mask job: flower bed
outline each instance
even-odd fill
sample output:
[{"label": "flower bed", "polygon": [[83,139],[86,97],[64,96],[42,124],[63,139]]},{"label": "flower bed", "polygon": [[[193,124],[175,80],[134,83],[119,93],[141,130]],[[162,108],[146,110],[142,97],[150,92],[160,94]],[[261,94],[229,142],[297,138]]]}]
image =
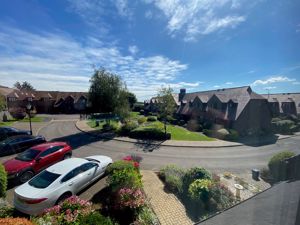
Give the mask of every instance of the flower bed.
[{"label": "flower bed", "polygon": [[197,167],[192,168],[188,170],[183,169],[174,165],[168,165],[160,170],[159,174],[158,174],[162,181],[164,182],[166,189],[177,195],[184,205],[189,215],[193,221],[197,222],[202,219],[219,211],[221,211],[235,204],[236,200],[233,194],[229,189],[220,182],[220,178],[216,175],[211,173],[203,168]]}]

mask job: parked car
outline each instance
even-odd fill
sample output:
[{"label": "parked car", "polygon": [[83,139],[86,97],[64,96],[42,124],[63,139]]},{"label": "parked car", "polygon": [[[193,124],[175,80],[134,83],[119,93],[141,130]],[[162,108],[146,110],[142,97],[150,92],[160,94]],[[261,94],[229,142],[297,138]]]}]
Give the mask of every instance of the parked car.
[{"label": "parked car", "polygon": [[42,136],[22,135],[18,135],[5,139],[4,141],[0,142],[0,156],[12,154],[16,153],[21,152],[35,145],[37,145],[46,142],[45,138]]},{"label": "parked car", "polygon": [[0,141],[2,141],[9,137],[17,135],[30,135],[30,131],[24,130],[20,130],[12,127],[8,127],[4,126],[6,127],[0,127]]},{"label": "parked car", "polygon": [[43,210],[61,202],[67,198],[78,193],[80,191],[105,173],[107,166],[112,163],[112,159],[106,156],[96,155],[98,156],[91,156],[84,158],[72,158],[56,163],[40,173],[27,182],[15,189],[14,196],[14,205],[16,209],[24,213],[32,215],[37,215],[43,212]]},{"label": "parked car", "polygon": [[72,157],[72,149],[67,143],[63,142],[49,142],[32,147],[17,155],[16,157],[5,162],[3,164],[8,175],[8,179],[19,182],[20,183],[24,183],[30,179],[36,174],[48,167],[60,161]]}]

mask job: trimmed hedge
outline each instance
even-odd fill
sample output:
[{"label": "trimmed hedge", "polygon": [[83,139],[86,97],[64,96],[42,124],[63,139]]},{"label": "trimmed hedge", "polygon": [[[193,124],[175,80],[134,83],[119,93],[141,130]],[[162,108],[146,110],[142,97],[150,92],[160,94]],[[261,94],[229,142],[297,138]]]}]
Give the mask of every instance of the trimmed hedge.
[{"label": "trimmed hedge", "polygon": [[171,134],[169,133],[168,132],[166,137],[165,134],[161,129],[155,128],[143,127],[145,128],[140,128],[134,129],[134,130],[130,132],[129,137],[137,139],[145,139],[156,140],[160,140],[171,139]]},{"label": "trimmed hedge", "polygon": [[147,121],[152,122],[153,122],[157,121],[157,117],[155,116],[148,116]]},{"label": "trimmed hedge", "polygon": [[209,179],[209,181],[212,177],[210,173],[210,172],[203,168],[199,167],[195,167],[188,170],[183,177],[183,191],[186,193],[188,193],[188,190],[191,183],[198,179]]},{"label": "trimmed hedge", "polygon": [[296,154],[290,151],[284,151],[274,155],[269,161],[268,166],[272,177],[275,181],[279,181],[286,180],[287,178],[286,163],[283,161],[294,156]]},{"label": "trimmed hedge", "polygon": [[0,197],[4,197],[6,196],[7,184],[7,174],[3,165],[1,163],[0,165]]},{"label": "trimmed hedge", "polygon": [[147,117],[141,116],[143,117],[139,117],[138,120],[138,124],[142,124],[146,122],[147,121]]},{"label": "trimmed hedge", "polygon": [[291,120],[279,120],[281,121],[272,122],[272,129],[274,133],[287,134],[292,134],[297,128],[295,130],[295,122]]},{"label": "trimmed hedge", "polygon": [[120,134],[125,135],[129,135],[129,133],[133,130],[138,127],[138,124],[137,123],[132,121],[129,121],[127,122],[122,126],[120,130]]}]

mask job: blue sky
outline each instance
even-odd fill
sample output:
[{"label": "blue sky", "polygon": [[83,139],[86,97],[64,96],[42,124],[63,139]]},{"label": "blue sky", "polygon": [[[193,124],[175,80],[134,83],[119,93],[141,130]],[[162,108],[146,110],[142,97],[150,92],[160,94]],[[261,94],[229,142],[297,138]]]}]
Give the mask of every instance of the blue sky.
[{"label": "blue sky", "polygon": [[129,90],[135,93],[140,101],[156,94],[159,87],[169,85],[176,91],[186,87],[187,92],[249,85],[259,93],[300,92],[300,2],[296,0],[188,0],[114,0],[39,0],[2,0],[0,8],[0,85],[12,86],[16,81],[29,81],[39,90],[88,91],[89,79],[93,72],[93,65],[97,67],[101,66],[121,76],[126,83]]}]

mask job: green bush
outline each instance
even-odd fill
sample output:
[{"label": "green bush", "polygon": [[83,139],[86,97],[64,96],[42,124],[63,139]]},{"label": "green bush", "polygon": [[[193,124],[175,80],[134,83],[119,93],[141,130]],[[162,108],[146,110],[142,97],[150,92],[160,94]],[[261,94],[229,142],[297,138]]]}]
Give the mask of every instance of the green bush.
[{"label": "green bush", "polygon": [[0,198],[3,197],[7,196],[6,195],[7,183],[7,174],[3,165],[1,163],[0,166]]},{"label": "green bush", "polygon": [[213,135],[213,130],[205,129],[203,129],[203,134],[205,134],[207,136],[212,137]]},{"label": "green bush", "polygon": [[164,180],[167,176],[175,176],[183,178],[182,177],[184,176],[185,172],[184,170],[176,165],[171,164],[169,165],[168,165],[160,169],[159,174],[160,178]]},{"label": "green bush", "polygon": [[154,225],[159,224],[158,220],[156,216],[148,206],[144,207],[140,210],[139,211],[136,217],[137,217],[136,222],[133,224],[142,225]]},{"label": "green bush", "polygon": [[291,120],[279,120],[281,121],[273,122],[272,123],[272,128],[273,132],[283,134],[291,134],[293,133],[292,129],[293,131],[293,126],[295,126],[295,123]]},{"label": "green bush", "polygon": [[104,216],[97,212],[94,212],[90,214],[82,217],[80,218],[79,223],[81,225],[117,225],[117,223],[115,223],[109,218]]},{"label": "green bush", "polygon": [[142,177],[138,171],[139,170],[126,168],[127,169],[119,170],[115,170],[111,173],[108,176],[108,182],[109,186],[114,192],[119,190],[121,188],[125,188],[123,187],[130,188],[142,188],[142,181],[141,179]]},{"label": "green bush", "polygon": [[176,119],[173,117],[169,115],[166,117],[167,122],[169,122],[171,124],[176,125],[177,123],[177,119]]},{"label": "green bush", "polygon": [[172,138],[170,133],[167,133],[167,138],[165,135],[164,131],[158,128],[146,127],[142,127],[144,128],[140,128],[134,129],[134,130],[130,132],[129,137],[138,139],[142,139],[159,140],[163,140]]},{"label": "green bush", "polygon": [[129,135],[129,133],[133,130],[138,127],[138,124],[136,122],[132,121],[127,121],[121,128],[120,133],[123,135]]},{"label": "green bush", "polygon": [[210,173],[206,169],[199,167],[195,167],[188,170],[183,177],[183,190],[186,194],[187,193],[190,185],[192,183],[196,180],[199,179],[208,179],[210,180],[212,178]]},{"label": "green bush", "polygon": [[295,153],[288,151],[284,151],[276,154],[269,160],[268,165],[272,178],[276,181],[286,180],[287,176],[287,172],[286,163],[283,161],[285,160],[294,156],[295,156]]},{"label": "green bush", "polygon": [[168,165],[164,167],[159,171],[159,175],[162,180],[164,180],[167,189],[175,193],[181,193],[182,191],[182,185],[183,187],[182,179],[185,173],[185,171],[181,168],[175,165]]},{"label": "green bush", "polygon": [[214,201],[209,201],[207,206],[210,210],[215,211],[215,210],[218,211],[225,209],[232,206],[235,202],[235,198],[233,194],[227,187],[222,184],[218,182],[214,182],[216,183],[213,183],[209,190],[210,193],[209,194],[212,200]]},{"label": "green bush", "polygon": [[140,110],[140,115],[144,115],[145,111],[144,113],[144,110]]},{"label": "green bush", "polygon": [[201,201],[206,202],[209,198],[209,194],[210,188],[212,185],[212,181],[209,179],[196,179],[189,185],[188,192],[190,197],[195,201],[203,200]]},{"label": "green bush", "polygon": [[143,117],[139,117],[138,120],[138,124],[142,124],[146,122],[147,121],[147,117],[141,116]]},{"label": "green bush", "polygon": [[127,169],[132,170],[130,169],[134,170],[135,168],[132,162],[127,161],[123,160],[118,160],[120,161],[116,161],[110,165],[109,166],[107,169],[107,173],[110,174],[114,172],[115,171]]},{"label": "green bush", "polygon": [[173,176],[167,176],[165,179],[165,185],[167,189],[174,193],[181,193],[182,191],[182,179],[179,178],[181,177]]},{"label": "green bush", "polygon": [[14,212],[14,208],[7,206],[3,206],[5,207],[0,207],[0,218],[14,217],[13,216]]},{"label": "green bush", "polygon": [[186,124],[185,120],[179,120],[178,125],[183,126]]},{"label": "green bush", "polygon": [[147,121],[152,122],[157,121],[157,117],[155,116],[148,116]]},{"label": "green bush", "polygon": [[112,122],[110,123],[106,123],[104,124],[102,129],[105,131],[117,131],[119,129],[119,125],[118,122]]},{"label": "green bush", "polygon": [[229,129],[229,134],[225,136],[225,140],[235,141],[238,140],[239,136],[239,134],[236,130],[232,129]]}]

